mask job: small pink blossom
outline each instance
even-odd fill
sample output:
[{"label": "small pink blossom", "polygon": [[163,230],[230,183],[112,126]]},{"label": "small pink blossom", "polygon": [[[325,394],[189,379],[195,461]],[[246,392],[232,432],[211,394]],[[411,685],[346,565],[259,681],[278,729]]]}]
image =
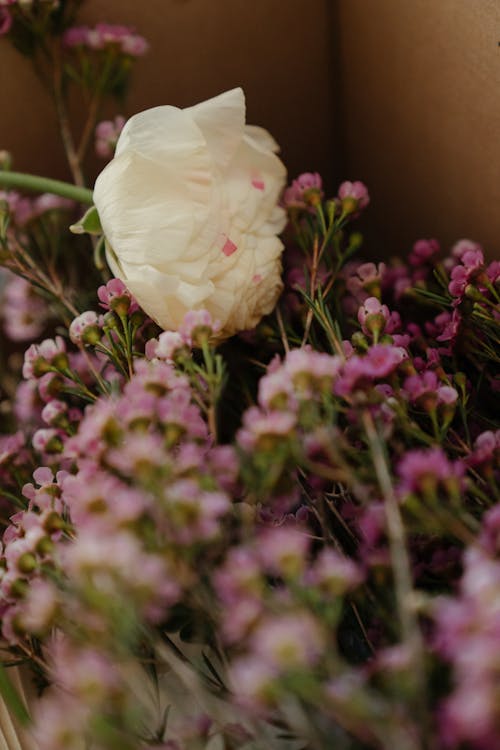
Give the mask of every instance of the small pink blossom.
[{"label": "small pink blossom", "polygon": [[344,213],[357,214],[369,205],[370,201],[368,190],[362,181],[345,181],[340,186],[338,190],[338,199],[340,202]]},{"label": "small pink blossom", "polygon": [[439,484],[459,488],[463,488],[463,478],[465,470],[464,464],[459,461],[450,461],[441,448],[431,448],[427,449],[415,449],[407,452],[398,464],[397,472],[401,480],[399,490],[401,495],[423,492],[429,490],[434,491]]},{"label": "small pink blossom", "polygon": [[39,377],[47,372],[51,367],[56,366],[58,363],[67,364],[65,341],[60,336],[56,336],[55,339],[47,339],[43,341],[38,345],[32,344],[28,349],[25,354],[23,369],[23,377],[27,379],[34,377]]},{"label": "small pink blossom", "polygon": [[146,347],[146,356],[150,359],[157,358],[173,364],[177,354],[186,349],[186,342],[182,335],[178,332],[172,331],[165,331],[160,334],[159,339],[152,339],[147,342]]},{"label": "small pink blossom", "polygon": [[320,201],[323,195],[322,186],[322,179],[319,173],[304,173],[297,177],[285,191],[283,197],[283,205],[287,208],[305,209],[312,205],[315,201]]},{"label": "small pink blossom", "polygon": [[386,271],[386,266],[384,263],[376,264],[369,262],[367,263],[346,265],[344,272],[346,279],[346,285],[348,290],[355,298],[361,304],[366,298],[380,294],[380,287]]},{"label": "small pink blossom", "polygon": [[179,328],[179,333],[187,346],[200,346],[204,339],[209,339],[217,333],[220,329],[220,322],[212,320],[212,317],[207,310],[192,310],[187,312]]},{"label": "small pink blossom", "polygon": [[95,343],[100,339],[101,335],[98,316],[94,311],[86,311],[73,320],[69,328],[69,333],[71,341],[76,344],[85,343],[90,343],[90,339]]},{"label": "small pink blossom", "polygon": [[96,126],[95,133],[95,148],[97,155],[104,159],[112,159],[118,138],[125,124],[125,118],[119,114],[113,120],[103,121]]},{"label": "small pink blossom", "polygon": [[414,244],[409,256],[409,264],[415,267],[427,264],[435,259],[440,250],[439,242],[435,239],[420,239]]},{"label": "small pink blossom", "polygon": [[466,250],[460,258],[460,263],[451,270],[451,280],[448,287],[450,294],[455,297],[460,301],[463,297],[468,284],[473,283],[478,274],[484,269],[484,255],[480,249]]},{"label": "small pink blossom", "polygon": [[106,310],[125,310],[130,314],[138,310],[139,306],[128,290],[125,285],[120,279],[114,278],[105,285],[100,286],[97,291],[97,295],[100,301],[100,306]]},{"label": "small pink blossom", "polygon": [[108,46],[116,46],[125,55],[136,57],[141,56],[147,52],[149,45],[143,37],[135,33],[133,29],[127,26],[99,23],[93,29],[86,26],[74,27],[66,30],[63,37],[63,43],[67,48],[80,47],[86,47],[92,50],[99,51],[104,49]]}]

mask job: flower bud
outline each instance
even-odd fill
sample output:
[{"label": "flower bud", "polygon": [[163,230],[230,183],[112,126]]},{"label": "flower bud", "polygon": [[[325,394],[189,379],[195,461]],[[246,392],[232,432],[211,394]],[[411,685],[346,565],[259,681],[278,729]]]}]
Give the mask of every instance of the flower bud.
[{"label": "flower bud", "polygon": [[0,150],[0,170],[7,171],[11,169],[12,163],[12,157],[10,153],[6,150]]},{"label": "flower bud", "polygon": [[125,295],[113,297],[110,301],[110,310],[114,311],[121,317],[127,315],[130,308],[131,302],[130,296]]},{"label": "flower bud", "polygon": [[34,555],[27,552],[20,556],[17,562],[17,568],[21,573],[28,574],[32,572],[36,569],[37,565],[37,561]]}]

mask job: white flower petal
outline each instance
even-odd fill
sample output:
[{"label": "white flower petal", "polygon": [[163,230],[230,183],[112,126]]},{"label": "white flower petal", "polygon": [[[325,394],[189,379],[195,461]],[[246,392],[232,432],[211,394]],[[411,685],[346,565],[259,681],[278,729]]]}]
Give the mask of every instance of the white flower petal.
[{"label": "white flower petal", "polygon": [[245,126],[245,113],[246,109],[244,92],[241,88],[236,88],[184,110],[184,112],[189,114],[200,129],[204,136],[215,165],[220,169],[224,169],[232,158],[242,138]]},{"label": "white flower petal", "polygon": [[259,147],[265,151],[270,151],[274,153],[279,153],[280,149],[279,145],[267,130],[259,126],[249,125],[245,125],[245,135],[252,140],[254,145]]}]

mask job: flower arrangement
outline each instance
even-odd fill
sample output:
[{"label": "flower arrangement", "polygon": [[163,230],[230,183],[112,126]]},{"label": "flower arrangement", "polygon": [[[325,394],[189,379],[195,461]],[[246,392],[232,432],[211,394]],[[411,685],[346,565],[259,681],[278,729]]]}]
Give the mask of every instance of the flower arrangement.
[{"label": "flower arrangement", "polygon": [[[363,182],[344,182],[331,198],[317,173],[303,174],[288,185],[276,144],[267,131],[246,125],[242,90],[236,89],[184,111],[168,106],[98,124],[101,102],[127,87],[133,61],[148,45],[134,30],[100,23],[95,29],[75,25],[80,1],[0,3],[0,31],[35,62],[53,97],[75,185],[12,172],[8,155],[2,154],[0,224],[5,349],[2,372],[1,499],[2,504],[0,721],[4,747],[43,750],[173,750],[211,748],[337,748],[341,750],[496,750],[500,733],[500,430],[498,426],[500,262],[487,263],[478,244],[462,239],[445,255],[435,239],[417,240],[407,259],[375,263],[356,259],[363,243],[354,223],[370,202]],[[71,85],[88,95],[88,119],[77,143],[66,113]],[[99,156],[110,159],[92,192],[85,187],[84,158],[94,132]]]}]

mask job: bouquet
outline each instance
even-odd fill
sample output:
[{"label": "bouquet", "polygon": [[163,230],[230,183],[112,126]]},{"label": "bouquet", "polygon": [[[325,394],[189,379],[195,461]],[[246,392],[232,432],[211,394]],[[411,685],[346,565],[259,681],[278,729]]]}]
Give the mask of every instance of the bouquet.
[{"label": "bouquet", "polygon": [[[0,244],[3,329],[1,470],[2,544],[0,572],[1,631],[0,722],[4,747],[43,750],[325,749],[348,750],[496,750],[500,735],[500,432],[498,425],[500,261],[487,262],[479,244],[464,238],[444,253],[436,239],[419,239],[405,259],[365,262],[356,221],[370,202],[364,183],[345,180],[334,194],[326,192],[319,173],[305,173],[288,183],[278,146],[267,130],[246,124],[244,92],[238,88],[186,109],[164,106],[98,123],[103,103],[124,98],[135,58],[147,51],[147,42],[131,28],[103,23],[93,28],[77,25],[78,0],[3,0],[0,4],[0,32],[34,63],[56,108],[73,184],[12,172],[10,154],[1,154]],[[97,153],[108,161],[91,192],[86,183],[86,158],[93,136]],[[87,103],[87,121],[74,127],[68,105],[76,89]]]}]

